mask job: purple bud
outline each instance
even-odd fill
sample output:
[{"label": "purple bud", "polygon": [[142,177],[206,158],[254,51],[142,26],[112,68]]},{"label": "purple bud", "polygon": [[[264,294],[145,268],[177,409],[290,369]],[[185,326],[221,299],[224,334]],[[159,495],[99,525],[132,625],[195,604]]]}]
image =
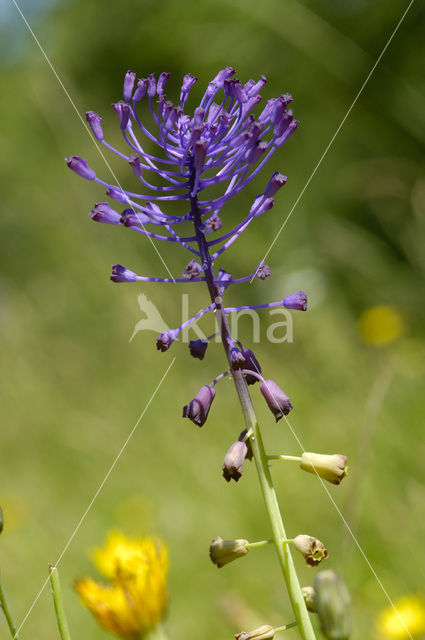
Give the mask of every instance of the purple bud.
[{"label": "purple bud", "polygon": [[300,121],[294,120],[289,124],[284,134],[279,137],[280,138],[275,139],[274,143],[276,147],[282,146],[292,134],[296,129]]},{"label": "purple bud", "polygon": [[232,444],[226,455],[222,466],[223,472],[223,476],[228,483],[232,478],[237,482],[242,475],[242,471],[244,463],[248,450],[246,443],[239,440]]},{"label": "purple bud", "polygon": [[128,203],[129,199],[126,194],[123,190],[117,187],[111,187],[107,189],[106,194],[109,197],[121,203],[126,204]]},{"label": "purple bud", "polygon": [[204,385],[192,401],[183,408],[183,417],[187,417],[199,427],[203,426],[207,419],[210,408],[215,396],[215,389],[207,385]]},{"label": "purple bud", "polygon": [[[244,369],[249,370],[261,375],[262,371],[260,366],[256,358],[253,353],[250,349],[242,349],[242,354],[244,358],[245,362],[243,366]],[[246,374],[245,378],[247,385],[251,385],[255,384],[258,380],[258,378],[250,375]]]},{"label": "purple bud", "polygon": [[125,130],[129,122],[130,112],[130,107],[127,103],[123,101],[119,101],[118,103],[113,103],[113,108],[119,117],[121,129]]},{"label": "purple bud", "polygon": [[182,277],[187,279],[190,280],[194,278],[199,276],[199,275],[203,270],[200,264],[195,261],[197,260],[193,259],[186,266],[182,274]]},{"label": "purple bud", "polygon": [[264,194],[259,194],[261,195],[257,196],[249,212],[255,216],[253,217],[258,217],[264,213],[272,208],[275,202],[273,198],[264,198]]},{"label": "purple bud", "polygon": [[76,156],[65,158],[68,167],[80,176],[88,180],[94,180],[96,176],[95,172],[90,168],[85,160],[80,157]]},{"label": "purple bud", "polygon": [[92,219],[97,222],[109,224],[117,225],[121,223],[121,218],[120,214],[110,207],[108,203],[104,202],[100,203],[96,203],[93,209],[91,210],[90,215]]},{"label": "purple bud", "polygon": [[206,139],[201,139],[196,142],[194,146],[194,165],[197,172],[201,172],[205,162],[205,160],[208,147],[208,143]]},{"label": "purple bud", "polygon": [[218,214],[214,213],[205,223],[203,226],[206,233],[213,231],[219,230],[222,226],[222,222]]},{"label": "purple bud", "polygon": [[237,102],[242,103],[247,103],[248,98],[243,89],[240,80],[235,78],[233,79],[226,79],[223,86],[225,94],[236,100]]},{"label": "purple bud", "polygon": [[260,79],[247,90],[245,89],[249,98],[254,97],[252,96],[257,96],[259,92],[260,92],[267,82],[266,76],[262,75]]},{"label": "purple bud", "polygon": [[269,144],[265,141],[257,141],[254,146],[249,152],[246,159],[249,164],[253,164],[257,162],[261,156],[266,150]]},{"label": "purple bud", "polygon": [[124,81],[123,92],[124,101],[126,102],[130,102],[132,95],[135,82],[136,75],[134,72],[128,71],[125,75]]},{"label": "purple bud", "polygon": [[165,84],[166,84],[170,76],[170,72],[162,72],[159,77],[157,84],[157,92],[159,96],[163,95],[164,91]]},{"label": "purple bud", "polygon": [[233,347],[230,351],[230,360],[232,367],[234,370],[239,369],[244,365],[245,361],[245,359],[241,351],[235,347]]},{"label": "purple bud", "polygon": [[262,98],[260,95],[249,98],[248,100],[243,106],[242,112],[242,116],[245,117],[261,102]]},{"label": "purple bud", "polygon": [[134,173],[137,178],[141,178],[142,174],[141,162],[139,156],[135,154],[132,154],[129,158],[129,163],[132,168]]},{"label": "purple bud", "polygon": [[168,350],[171,345],[176,339],[178,336],[178,330],[169,330],[161,333],[157,338],[157,350],[164,352]]},{"label": "purple bud", "polygon": [[147,80],[145,79],[139,79],[137,83],[137,87],[135,92],[134,93],[133,97],[133,101],[136,102],[140,101],[142,99],[146,92],[147,86]]},{"label": "purple bud", "polygon": [[282,174],[276,171],[272,176],[270,180],[265,189],[264,194],[265,197],[270,197],[274,196],[281,187],[284,186],[287,181],[287,177]]},{"label": "purple bud", "polygon": [[261,384],[260,389],[266,401],[269,408],[276,418],[276,422],[280,420],[283,416],[288,414],[293,408],[289,398],[273,380],[266,380]]},{"label": "purple bud", "polygon": [[272,273],[270,267],[263,261],[261,261],[257,267],[255,273],[255,277],[259,278],[259,279],[263,280],[267,277],[269,277]]},{"label": "purple bud", "polygon": [[288,309],[292,309],[296,310],[305,311],[307,310],[307,295],[302,291],[298,291],[297,293],[286,296],[283,301],[283,306]]},{"label": "purple bud", "polygon": [[117,283],[121,283],[125,282],[126,283],[133,282],[137,280],[137,275],[132,271],[127,269],[121,265],[117,264],[112,266],[112,273],[110,277],[112,281]]},{"label": "purple bud", "polygon": [[252,460],[253,456],[252,448],[250,438],[245,439],[247,434],[247,429],[245,428],[240,434],[238,440],[243,441],[244,441],[247,447],[247,450],[246,457],[248,460]]},{"label": "purple bud", "polygon": [[216,74],[215,78],[209,83],[206,93],[207,96],[210,97],[219,89],[223,87],[224,81],[234,75],[235,71],[232,67],[227,67]]},{"label": "purple bud", "polygon": [[102,119],[96,112],[92,111],[88,111],[86,114],[86,119],[93,133],[97,140],[102,141],[104,136],[103,131],[101,124]]},{"label": "purple bud", "polygon": [[189,343],[190,355],[195,358],[203,360],[208,346],[208,340],[196,339],[198,340],[190,341]]},{"label": "purple bud", "polygon": [[183,78],[181,90],[180,97],[181,104],[184,104],[186,101],[189,93],[192,87],[196,82],[197,80],[198,79],[190,74],[186,74]]},{"label": "purple bud", "polygon": [[156,93],[156,84],[155,73],[154,75],[153,73],[148,75],[147,84],[147,93],[148,97],[154,97]]},{"label": "purple bud", "polygon": [[174,107],[169,114],[167,120],[166,118],[165,126],[166,130],[171,131],[169,130],[173,129],[181,116],[183,112],[181,108],[182,107]]},{"label": "purple bud", "polygon": [[131,208],[127,208],[122,212],[121,217],[121,222],[124,226],[129,227],[140,227],[153,221],[145,214],[141,212],[138,212]]}]

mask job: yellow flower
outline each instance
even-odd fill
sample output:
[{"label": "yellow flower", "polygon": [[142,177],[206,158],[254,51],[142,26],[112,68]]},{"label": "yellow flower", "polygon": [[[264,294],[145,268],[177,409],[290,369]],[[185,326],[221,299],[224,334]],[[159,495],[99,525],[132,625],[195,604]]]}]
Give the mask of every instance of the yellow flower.
[{"label": "yellow flower", "polygon": [[387,608],[382,611],[377,620],[377,626],[382,638],[389,639],[406,639],[410,636],[417,639],[421,634],[425,633],[425,600],[419,596],[407,596],[394,603],[397,613],[392,606]]},{"label": "yellow flower", "polygon": [[387,305],[383,305],[370,308],[363,312],[358,321],[359,329],[364,341],[374,346],[385,346],[398,339],[402,333],[404,328],[404,323],[403,318],[399,311],[394,307]]},{"label": "yellow flower", "polygon": [[165,614],[167,603],[167,578],[168,561],[166,548],[160,540],[150,537],[138,539],[127,538],[121,533],[111,532],[103,548],[95,550],[94,560],[99,569],[111,582],[107,585],[100,584],[89,578],[78,581],[75,586],[83,604],[91,611],[102,626],[123,638],[141,637],[159,624]]}]

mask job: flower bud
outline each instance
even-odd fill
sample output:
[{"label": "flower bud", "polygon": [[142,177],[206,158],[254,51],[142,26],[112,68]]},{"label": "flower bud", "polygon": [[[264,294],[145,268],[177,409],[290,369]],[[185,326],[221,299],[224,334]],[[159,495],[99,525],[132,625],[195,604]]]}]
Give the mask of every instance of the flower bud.
[{"label": "flower bud", "polygon": [[168,350],[171,345],[176,339],[178,335],[178,330],[170,330],[161,333],[157,338],[157,350],[164,352]]},{"label": "flower bud", "polygon": [[199,340],[190,341],[189,343],[190,355],[195,358],[202,360],[204,359],[205,353],[208,346],[208,340],[197,339]]},{"label": "flower bud", "polygon": [[219,230],[222,226],[222,222],[218,214],[214,213],[205,223],[203,226],[206,233],[213,231]]},{"label": "flower bud", "polygon": [[323,543],[319,540],[311,536],[300,534],[293,539],[293,543],[296,549],[305,557],[306,561],[309,566],[317,566],[320,562],[328,557],[328,552]]},{"label": "flower bud", "polygon": [[220,537],[216,537],[212,541],[209,551],[211,561],[219,568],[247,554],[248,550],[246,547],[248,541],[244,539],[228,540],[224,540]]},{"label": "flower bud", "polygon": [[80,157],[76,156],[72,156],[65,159],[68,167],[78,175],[88,180],[95,180],[96,176],[95,172],[89,167],[86,161]]},{"label": "flower bud", "polygon": [[123,92],[124,101],[129,103],[131,99],[134,86],[136,75],[134,72],[128,71],[125,75],[124,81]]},{"label": "flower bud", "polygon": [[272,273],[270,267],[263,261],[261,261],[258,265],[255,272],[255,277],[259,279],[263,280],[267,277],[269,277]]},{"label": "flower bud", "polygon": [[337,572],[333,570],[326,570],[318,573],[315,579],[314,585],[315,593],[315,604],[321,627],[323,633],[328,640],[348,640],[351,632],[351,609],[350,596],[348,590],[344,582]]},{"label": "flower bud", "polygon": [[301,591],[305,601],[306,607],[309,612],[316,613],[315,601],[314,600],[315,595],[315,591],[313,587],[311,586],[305,586],[307,587],[302,587]]},{"label": "flower bud", "polygon": [[247,433],[247,429],[245,428],[240,434],[238,440],[243,441],[244,441],[247,447],[247,451],[245,456],[248,460],[252,460],[253,456],[252,448],[250,438],[246,438]]},{"label": "flower bud", "polygon": [[158,79],[157,86],[157,92],[159,96],[163,95],[165,85],[169,79],[171,73],[167,72],[162,72],[159,77]]},{"label": "flower bud", "polygon": [[233,347],[230,351],[230,360],[232,365],[232,369],[237,370],[235,369],[239,369],[244,366],[245,360],[245,359],[241,351],[235,347]]},{"label": "flower bud", "polygon": [[293,408],[289,398],[273,380],[266,380],[261,384],[260,389],[266,401],[269,408],[275,416],[276,422],[280,420],[283,416],[288,414]]},{"label": "flower bud", "polygon": [[198,79],[190,74],[186,74],[183,78],[180,96],[180,100],[182,103],[186,102],[187,98],[188,95],[192,87],[196,82],[197,80]]},{"label": "flower bud", "polygon": [[192,260],[187,264],[182,274],[182,277],[187,279],[190,280],[196,277],[197,277],[202,273],[202,269],[201,265],[197,263],[195,259]]},{"label": "flower bud", "polygon": [[[253,353],[250,349],[242,349],[242,354],[244,358],[245,362],[243,366],[244,369],[252,371],[260,375],[262,374],[261,368],[256,358]],[[252,375],[246,374],[245,378],[247,385],[251,385],[255,384],[258,380],[258,378]]]},{"label": "flower bud", "polygon": [[343,479],[347,474],[347,457],[341,454],[325,455],[307,452],[302,453],[300,465],[301,469],[311,473],[319,475],[322,478],[336,485],[340,484]]},{"label": "flower bud", "polygon": [[282,186],[284,186],[287,181],[287,177],[282,174],[278,172],[275,172],[266,187],[264,192],[264,196],[268,198],[269,197],[273,197]]},{"label": "flower bud", "polygon": [[207,385],[204,385],[192,401],[183,408],[183,417],[187,417],[195,424],[200,427],[206,422],[211,405],[215,397],[215,389]]},{"label": "flower bud", "polygon": [[223,472],[223,476],[228,483],[232,478],[237,482],[242,475],[243,466],[248,450],[246,443],[239,440],[232,444],[226,455],[222,466]]},{"label": "flower bud", "polygon": [[288,309],[291,309],[305,311],[307,310],[307,296],[303,291],[298,291],[297,293],[286,296],[283,301],[283,306]]},{"label": "flower bud", "polygon": [[140,179],[142,176],[142,170],[140,157],[136,154],[132,154],[129,158],[129,163],[132,168],[134,173],[136,177]]},{"label": "flower bud", "polygon": [[265,199],[263,194],[259,194],[254,201],[253,205],[251,207],[250,212],[254,217],[258,217],[267,211],[269,211],[274,205],[274,199],[270,197]]},{"label": "flower bud", "polygon": [[140,101],[142,99],[146,92],[147,84],[147,80],[145,79],[139,79],[137,83],[137,86],[133,96],[133,101],[136,102]]},{"label": "flower bud", "polygon": [[130,114],[130,107],[125,101],[120,101],[112,105],[114,110],[118,116],[120,123],[121,129],[125,130],[129,122]]},{"label": "flower bud", "polygon": [[117,264],[112,266],[112,273],[110,278],[113,282],[120,283],[124,282],[126,283],[133,282],[137,280],[137,275],[132,271],[122,266],[122,265]]},{"label": "flower bud", "polygon": [[274,638],[274,634],[275,632],[274,628],[268,625],[264,625],[249,632],[242,632],[235,635],[235,640],[270,640]]},{"label": "flower bud", "polygon": [[108,203],[104,202],[100,203],[96,203],[90,213],[92,220],[102,223],[109,224],[117,225],[121,223],[121,218],[120,214],[110,207]]},{"label": "flower bud", "polygon": [[103,140],[104,135],[103,134],[103,130],[101,124],[102,119],[96,112],[92,111],[88,111],[86,114],[86,119],[96,139],[100,141]]},{"label": "flower bud", "polygon": [[232,274],[221,268],[220,268],[217,275],[217,280],[221,283],[220,286],[223,292],[226,288],[227,288],[232,281]]}]

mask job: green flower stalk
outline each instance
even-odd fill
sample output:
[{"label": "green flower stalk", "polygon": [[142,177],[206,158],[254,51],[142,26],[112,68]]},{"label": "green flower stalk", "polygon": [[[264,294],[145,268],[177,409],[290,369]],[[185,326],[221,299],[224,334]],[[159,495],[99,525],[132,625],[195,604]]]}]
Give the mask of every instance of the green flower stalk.
[{"label": "green flower stalk", "polygon": [[[184,75],[178,106],[165,97],[165,87],[170,75],[162,72],[157,80],[154,74],[136,81],[136,75],[130,71],[125,75],[123,99],[113,105],[125,141],[132,151],[129,156],[111,146],[105,139],[100,116],[93,111],[87,112],[87,120],[96,139],[129,164],[139,184],[141,193],[125,190],[98,177],[85,160],[77,156],[67,158],[68,167],[79,176],[105,188],[107,197],[127,207],[119,213],[106,202],[96,203],[90,217],[96,222],[126,228],[143,236],[166,243],[174,242],[190,254],[190,262],[182,266],[182,277],[177,279],[142,276],[119,264],[113,266],[111,278],[114,283],[154,282],[169,283],[184,282],[191,286],[202,283],[208,288],[209,304],[179,327],[162,332],[157,338],[156,348],[165,353],[178,338],[182,330],[201,317],[214,312],[229,369],[240,403],[247,430],[228,450],[223,465],[223,476],[227,482],[241,479],[245,457],[254,460],[264,501],[270,522],[273,540],[300,635],[303,640],[314,640],[315,636],[299,583],[276,494],[262,437],[248,388],[258,382],[265,401],[277,422],[292,410],[291,400],[274,381],[263,378],[261,368],[254,354],[230,334],[228,315],[243,309],[258,309],[278,306],[300,311],[307,311],[307,295],[302,291],[287,295],[278,301],[240,307],[225,306],[223,301],[232,287],[257,278],[262,281],[271,275],[271,270],[262,260],[249,276],[235,277],[222,268],[216,270],[216,263],[250,225],[272,209],[277,192],[286,184],[287,177],[274,170],[244,217],[227,232],[222,232],[222,214],[229,202],[257,176],[276,151],[286,143],[298,126],[291,109],[292,96],[287,93],[268,100],[263,109],[254,116],[261,99],[260,92],[266,84],[265,76],[242,84],[230,66],[218,73],[208,85],[199,105],[189,113],[185,113],[188,96],[197,79],[190,74]],[[200,428],[206,423],[216,394],[215,385],[222,376],[218,376],[210,385],[205,384],[183,410],[183,415]],[[216,539],[211,554],[223,565],[248,551],[240,539],[234,547]],[[189,342],[191,357],[204,360],[210,339]],[[141,100],[148,103],[154,125],[146,127],[138,115]],[[306,554],[314,561],[325,551],[314,548]],[[191,235],[183,236],[181,221],[192,225]],[[176,200],[185,208],[182,215],[176,214]],[[145,149],[146,138],[155,151],[148,153]],[[256,637],[272,637],[270,629]],[[339,476],[344,471],[339,468],[330,472]]]}]

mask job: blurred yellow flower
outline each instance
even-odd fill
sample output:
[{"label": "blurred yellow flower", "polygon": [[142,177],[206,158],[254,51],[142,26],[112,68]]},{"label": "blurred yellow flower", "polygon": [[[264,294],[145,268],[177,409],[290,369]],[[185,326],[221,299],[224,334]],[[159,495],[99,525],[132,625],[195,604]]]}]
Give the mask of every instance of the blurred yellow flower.
[{"label": "blurred yellow flower", "polygon": [[94,551],[94,560],[99,569],[110,581],[109,585],[100,584],[89,578],[77,581],[75,587],[84,606],[89,609],[104,628],[124,638],[142,637],[157,626],[165,615],[167,604],[167,582],[168,560],[166,548],[160,540],[150,537],[138,539],[128,538],[118,532],[110,532],[104,547]]},{"label": "blurred yellow flower", "polygon": [[374,346],[384,346],[393,342],[399,338],[403,332],[404,328],[404,321],[400,312],[394,307],[387,305],[382,305],[369,308],[361,314],[358,324],[361,335],[366,342]]},{"label": "blurred yellow flower", "polygon": [[377,628],[380,633],[380,638],[402,640],[410,637],[419,638],[425,631],[425,600],[420,596],[406,596],[397,601],[394,606],[397,611],[391,606],[382,611],[377,620]]}]

